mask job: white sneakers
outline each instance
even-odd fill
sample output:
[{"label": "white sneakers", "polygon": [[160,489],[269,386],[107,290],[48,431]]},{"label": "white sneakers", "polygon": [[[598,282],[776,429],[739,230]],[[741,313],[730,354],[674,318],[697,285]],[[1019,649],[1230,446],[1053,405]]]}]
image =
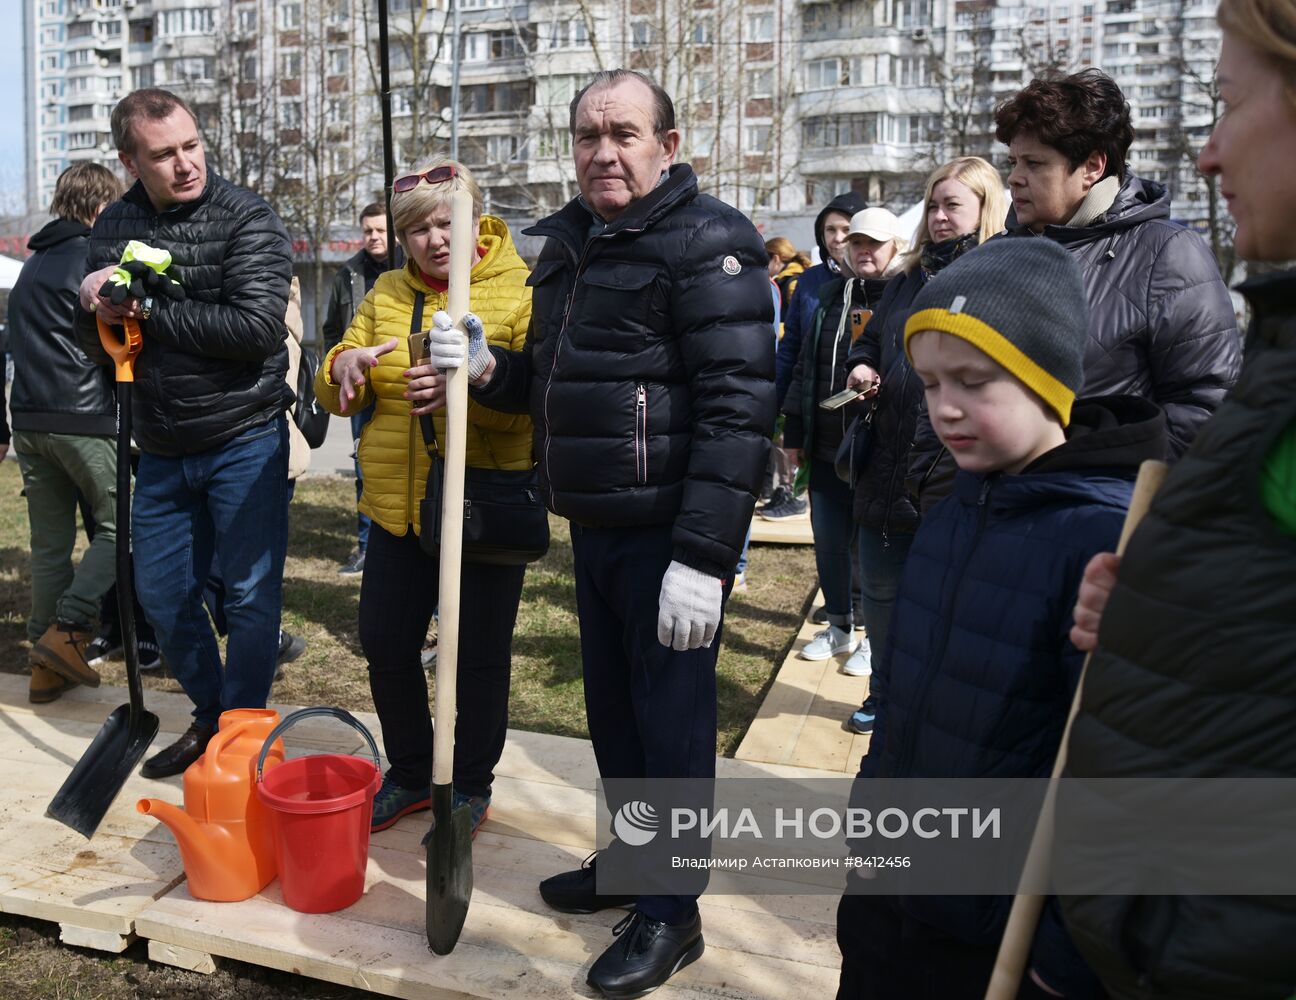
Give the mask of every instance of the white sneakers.
[{"label": "white sneakers", "polygon": [[868,639],[863,639],[859,644],[855,651],[845,663],[842,668],[843,673],[850,676],[868,676],[872,674],[871,659],[871,647]]},{"label": "white sneakers", "polygon": [[854,653],[858,642],[854,639],[852,630],[830,626],[816,633],[814,637],[799,653],[800,658],[811,661],[825,660],[841,653]]}]

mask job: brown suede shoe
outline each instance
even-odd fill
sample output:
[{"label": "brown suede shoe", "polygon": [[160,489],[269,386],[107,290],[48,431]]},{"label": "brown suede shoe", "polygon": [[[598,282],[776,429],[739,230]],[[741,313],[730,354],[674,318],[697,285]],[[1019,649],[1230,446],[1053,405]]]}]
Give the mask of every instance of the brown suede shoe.
[{"label": "brown suede shoe", "polygon": [[37,704],[49,703],[57,700],[65,691],[77,686],[76,682],[70,681],[34,660],[31,664],[31,679],[29,687],[29,702]]},{"label": "brown suede shoe", "polygon": [[51,625],[37,642],[31,652],[30,657],[67,680],[93,687],[99,687],[101,675],[87,662],[86,647],[94,636],[93,632],[63,623],[56,623]]}]

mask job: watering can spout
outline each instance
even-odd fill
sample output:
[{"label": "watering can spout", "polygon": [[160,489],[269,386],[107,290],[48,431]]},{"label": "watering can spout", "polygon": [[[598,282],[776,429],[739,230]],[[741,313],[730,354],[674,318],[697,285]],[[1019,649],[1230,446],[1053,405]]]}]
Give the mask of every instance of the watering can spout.
[{"label": "watering can spout", "polygon": [[224,832],[219,826],[198,822],[182,809],[159,799],[148,798],[139,800],[136,807],[141,814],[152,815],[167,826],[175,837],[180,850],[185,870],[192,877],[195,872],[208,869],[219,861],[223,841],[229,839],[218,835]]}]

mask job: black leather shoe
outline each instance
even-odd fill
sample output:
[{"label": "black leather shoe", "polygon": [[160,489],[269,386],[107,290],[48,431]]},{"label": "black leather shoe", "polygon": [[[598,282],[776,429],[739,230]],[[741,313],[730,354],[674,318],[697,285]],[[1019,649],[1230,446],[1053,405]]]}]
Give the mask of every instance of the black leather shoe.
[{"label": "black leather shoe", "polygon": [[145,762],[139,771],[143,777],[153,779],[167,777],[181,773],[202,755],[208,743],[217,729],[194,722],[177,741]]},{"label": "black leather shoe", "polygon": [[613,930],[618,939],[594,962],[586,982],[609,998],[633,998],[645,995],[663,984],[680,969],[697,960],[704,951],[700,915],[696,910],[690,922],[678,925],[670,925],[647,917],[636,910],[626,916]]},{"label": "black leather shoe", "polygon": [[585,859],[581,868],[556,875],[542,881],[539,887],[542,898],[551,907],[564,913],[587,914],[608,908],[626,906],[634,903],[638,897],[631,895],[601,895],[596,892],[595,866],[598,852],[594,852]]}]

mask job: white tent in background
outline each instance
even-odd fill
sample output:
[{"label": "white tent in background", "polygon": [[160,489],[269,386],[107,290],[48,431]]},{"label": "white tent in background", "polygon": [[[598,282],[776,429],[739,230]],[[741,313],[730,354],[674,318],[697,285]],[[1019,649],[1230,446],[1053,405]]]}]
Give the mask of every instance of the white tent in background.
[{"label": "white tent in background", "polygon": [[21,261],[5,255],[0,255],[0,290],[7,290],[13,287],[21,270],[23,265]]}]

